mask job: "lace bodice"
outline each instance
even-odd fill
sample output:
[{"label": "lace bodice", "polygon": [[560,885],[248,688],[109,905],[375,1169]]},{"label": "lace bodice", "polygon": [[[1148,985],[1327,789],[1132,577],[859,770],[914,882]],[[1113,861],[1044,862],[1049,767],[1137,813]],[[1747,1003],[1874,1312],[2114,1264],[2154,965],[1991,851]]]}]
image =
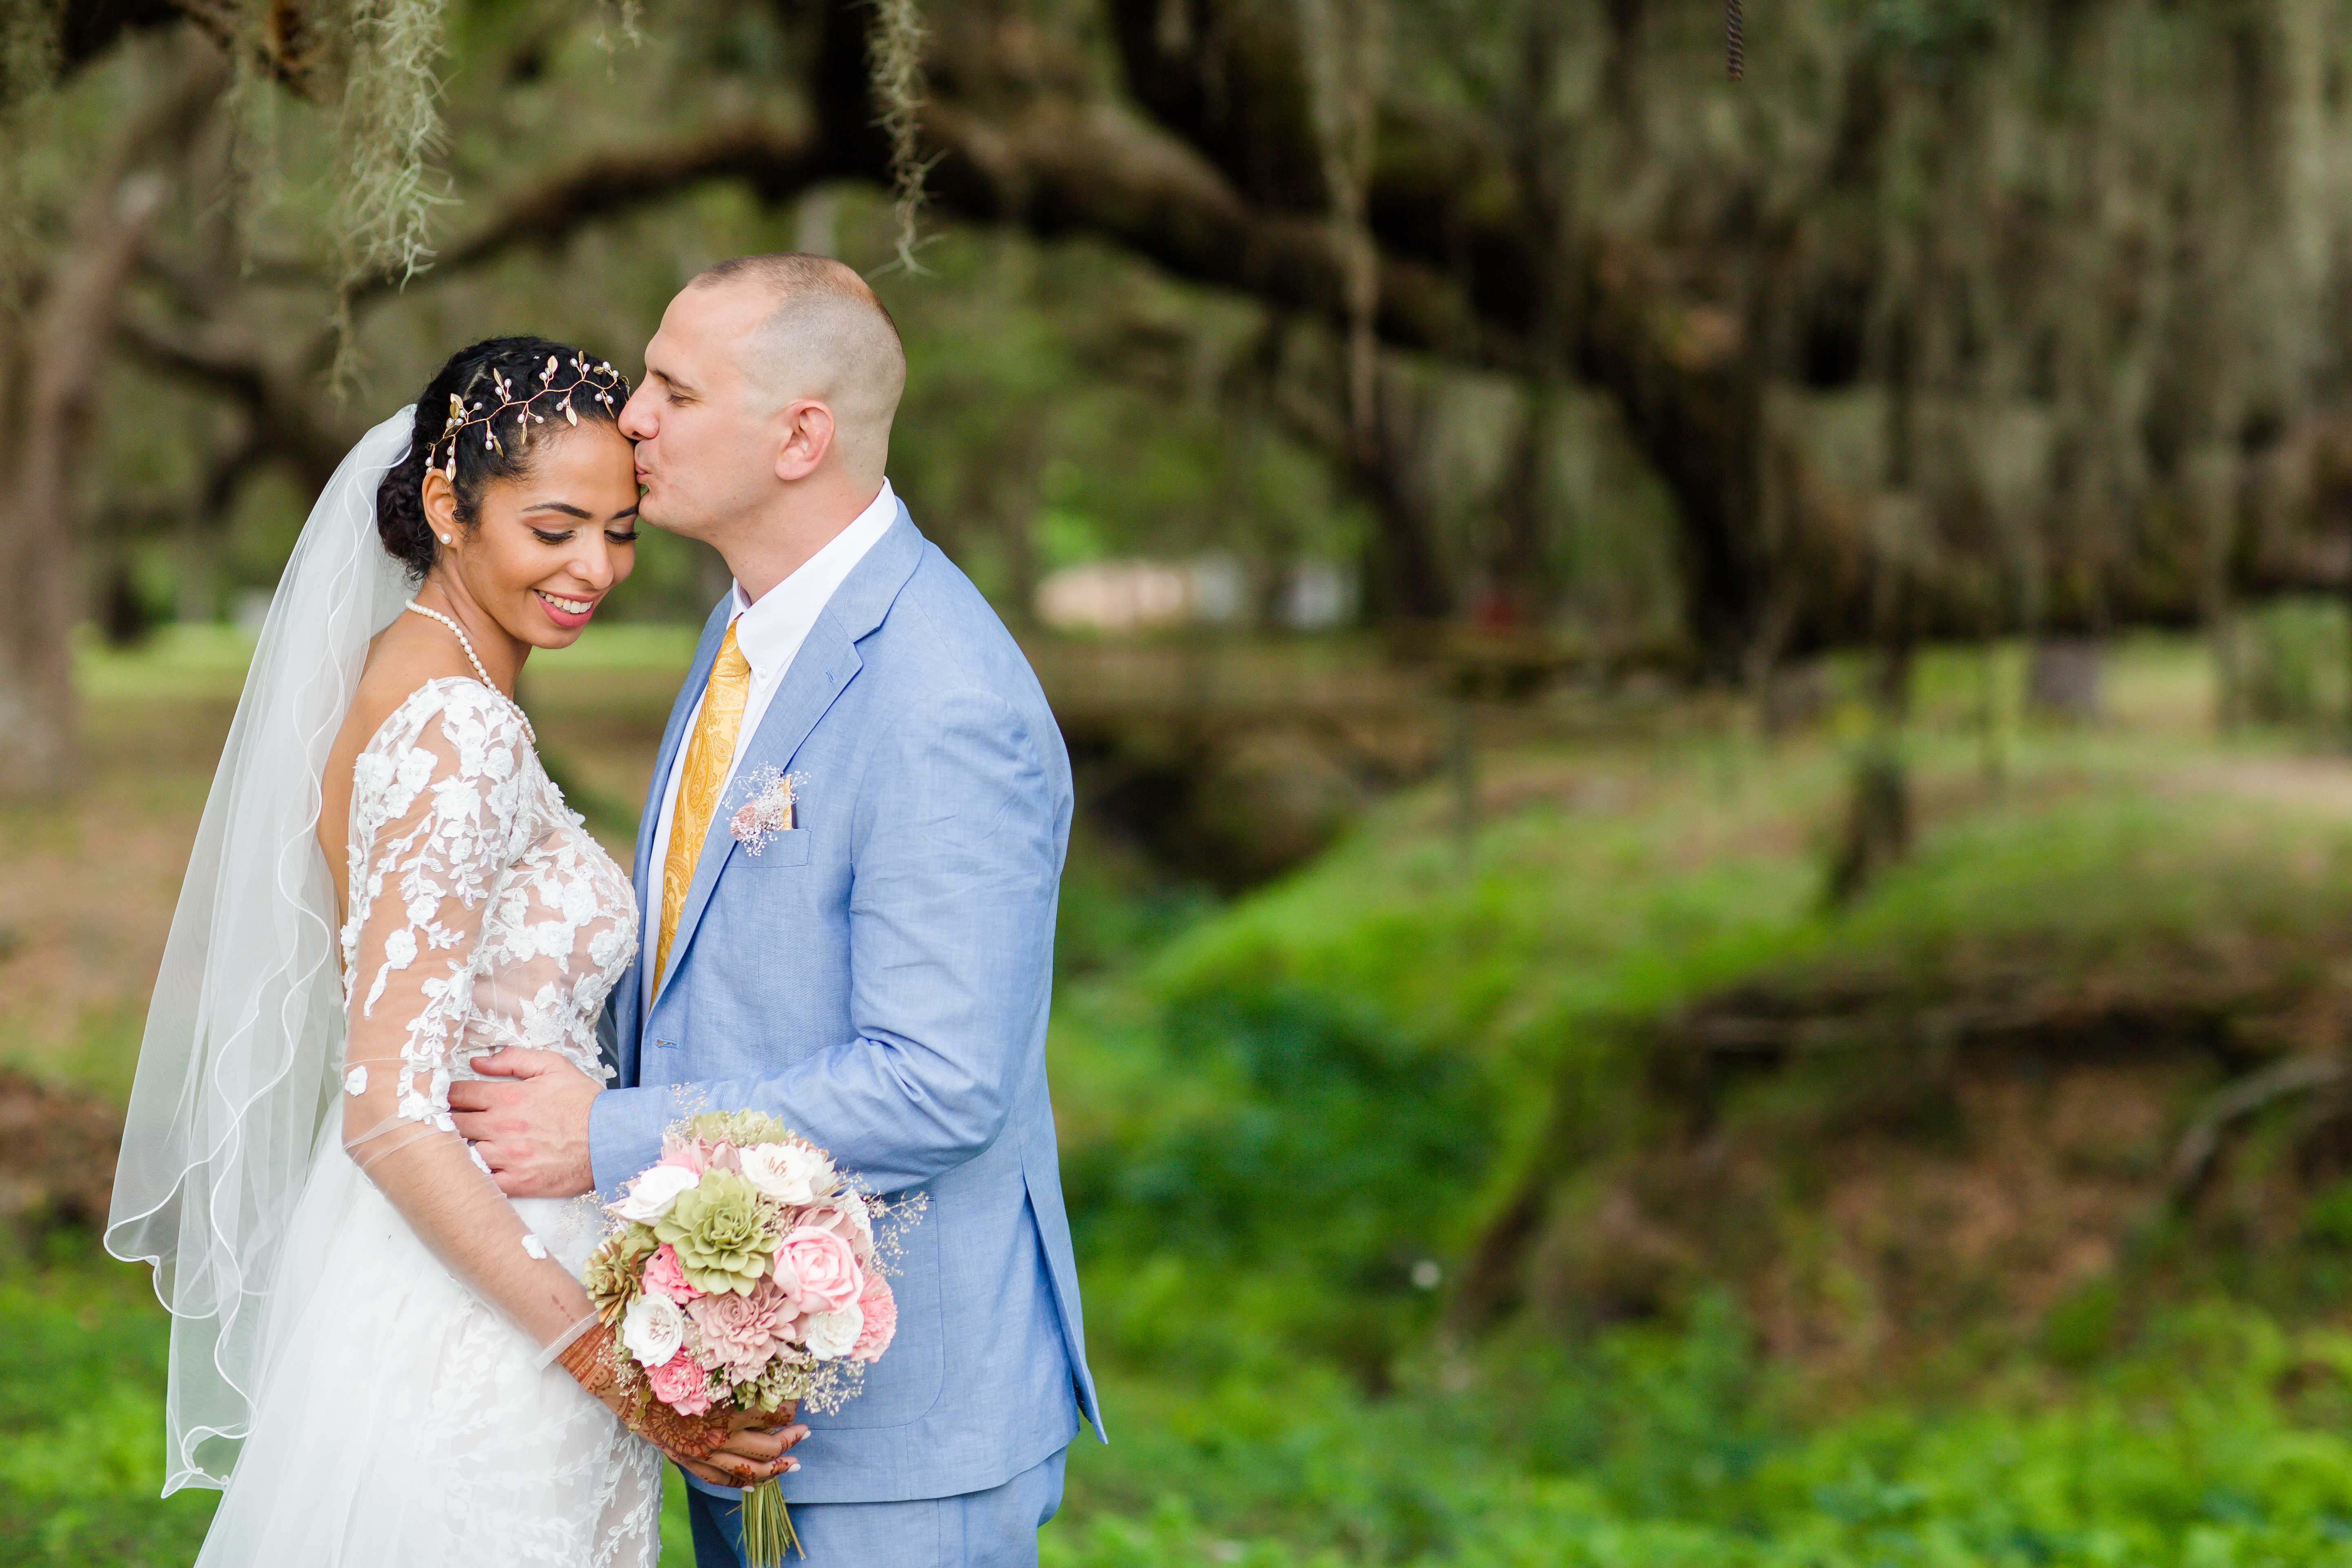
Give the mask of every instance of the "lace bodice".
[{"label": "lace bodice", "polygon": [[[443,678],[420,686],[379,727],[356,761],[349,839],[349,911],[341,940],[352,1021],[408,1019],[398,1068],[396,1117],[450,1131],[448,1089],[477,1057],[510,1045],[559,1052],[593,1077],[608,1077],[596,1045],[596,1018],[637,948],[636,907],[627,877],[587,832],[544,772],[515,711],[499,694],[470,679]],[[345,1089],[355,1096],[365,1090],[366,1065],[347,1066]]]}]

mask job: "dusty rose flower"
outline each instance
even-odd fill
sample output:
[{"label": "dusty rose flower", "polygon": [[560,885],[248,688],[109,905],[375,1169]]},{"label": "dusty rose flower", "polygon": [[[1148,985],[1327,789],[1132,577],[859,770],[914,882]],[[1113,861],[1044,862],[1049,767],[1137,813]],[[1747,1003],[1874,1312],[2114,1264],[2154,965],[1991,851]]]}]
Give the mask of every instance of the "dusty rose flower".
[{"label": "dusty rose flower", "polygon": [[787,1233],[777,1255],[797,1279],[803,1311],[838,1310],[856,1302],[864,1289],[865,1274],[848,1241],[833,1230],[803,1226]]},{"label": "dusty rose flower", "polygon": [[721,1140],[706,1156],[708,1168],[714,1170],[724,1170],[740,1173],[742,1169],[740,1155],[735,1145]]},{"label": "dusty rose flower", "polygon": [[874,1249],[874,1237],[864,1202],[853,1193],[808,1205],[798,1211],[792,1223],[793,1227],[807,1227],[831,1231],[845,1239],[862,1268],[870,1266]]},{"label": "dusty rose flower", "polygon": [[747,1295],[724,1292],[704,1297],[688,1309],[704,1340],[706,1351],[739,1382],[753,1378],[764,1368],[775,1342],[789,1337],[796,1315],[794,1296],[764,1279]]},{"label": "dusty rose flower", "polygon": [[661,1293],[680,1305],[689,1304],[705,1294],[688,1282],[674,1246],[665,1243],[646,1262],[643,1277],[644,1289]]},{"label": "dusty rose flower", "polygon": [[878,1274],[868,1274],[865,1290],[858,1302],[864,1313],[860,1334],[848,1354],[854,1359],[872,1363],[886,1351],[894,1337],[897,1321],[895,1299],[886,1280]]},{"label": "dusty rose flower", "polygon": [[690,1171],[698,1175],[705,1170],[705,1163],[700,1149],[697,1143],[689,1142],[666,1152],[658,1163]]},{"label": "dusty rose flower", "polygon": [[681,1414],[696,1416],[706,1413],[711,1405],[706,1371],[683,1348],[668,1361],[646,1372],[655,1396]]}]

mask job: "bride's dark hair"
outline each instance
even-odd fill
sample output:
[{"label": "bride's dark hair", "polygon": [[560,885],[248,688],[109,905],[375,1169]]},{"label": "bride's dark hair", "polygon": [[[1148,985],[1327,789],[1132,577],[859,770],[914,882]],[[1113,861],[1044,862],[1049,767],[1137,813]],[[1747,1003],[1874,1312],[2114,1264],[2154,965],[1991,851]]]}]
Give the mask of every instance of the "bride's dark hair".
[{"label": "bride's dark hair", "polygon": [[572,347],[537,337],[507,337],[479,342],[454,353],[417,397],[408,455],[386,472],[375,497],[378,531],[385,550],[419,580],[430,570],[439,546],[424,511],[420,487],[428,469],[438,467],[450,477],[459,523],[472,528],[482,492],[493,481],[521,477],[530,469],[530,440],[543,437],[551,420],[562,429],[586,419],[614,425],[631,388],[608,364]]}]

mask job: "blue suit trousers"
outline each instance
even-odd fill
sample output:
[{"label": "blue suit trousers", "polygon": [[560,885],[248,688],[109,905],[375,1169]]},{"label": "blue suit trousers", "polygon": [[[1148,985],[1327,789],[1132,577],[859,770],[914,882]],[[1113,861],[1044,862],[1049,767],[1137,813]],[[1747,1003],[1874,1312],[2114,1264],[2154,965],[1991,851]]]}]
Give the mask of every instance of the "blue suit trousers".
[{"label": "blue suit trousers", "polygon": [[[1038,1562],[1037,1531],[1057,1511],[1063,1493],[1066,1448],[994,1489],[958,1496],[892,1502],[792,1504],[791,1520],[806,1555],[805,1568],[1034,1568]],[[688,1495],[698,1568],[742,1568],[740,1507],[691,1487]],[[789,1568],[801,1568],[800,1561],[788,1556]]]}]

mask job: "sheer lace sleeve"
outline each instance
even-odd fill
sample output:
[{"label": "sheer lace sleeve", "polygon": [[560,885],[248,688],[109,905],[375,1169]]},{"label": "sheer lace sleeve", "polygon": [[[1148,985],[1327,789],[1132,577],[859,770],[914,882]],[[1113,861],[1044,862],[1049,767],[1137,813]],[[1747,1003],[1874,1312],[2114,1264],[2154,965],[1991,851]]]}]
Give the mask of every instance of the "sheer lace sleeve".
[{"label": "sheer lace sleeve", "polygon": [[350,916],[343,931],[348,1028],[343,1085],[343,1143],[351,1156],[458,1279],[551,1355],[593,1321],[586,1291],[541,1245],[452,1123],[446,1095],[466,1033],[472,988],[483,967],[485,917],[530,828],[520,821],[526,743],[518,720],[495,695],[473,682],[439,682],[409,701],[423,710],[436,691],[443,699],[421,721],[398,714],[357,763],[351,832]]}]

